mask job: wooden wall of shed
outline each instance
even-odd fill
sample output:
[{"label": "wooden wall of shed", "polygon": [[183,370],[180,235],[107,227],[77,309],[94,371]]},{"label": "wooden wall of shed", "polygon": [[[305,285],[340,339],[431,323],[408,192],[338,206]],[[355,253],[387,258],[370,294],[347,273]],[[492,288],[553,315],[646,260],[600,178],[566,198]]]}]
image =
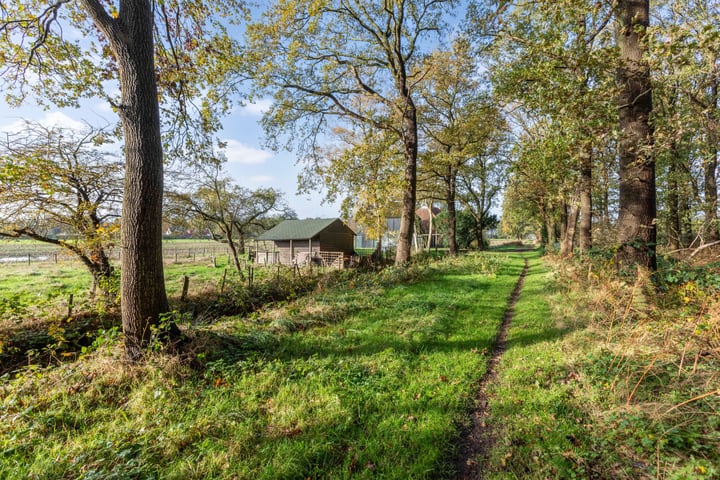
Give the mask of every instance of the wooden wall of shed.
[{"label": "wooden wall of shed", "polygon": [[[309,248],[309,240],[292,240],[292,254],[291,251],[291,240],[285,240],[283,241],[276,241],[275,244],[280,253],[280,263],[284,265],[292,265],[293,258],[300,252],[308,252]],[[312,250],[318,253],[321,249],[321,245],[318,239],[312,241]]]},{"label": "wooden wall of shed", "polygon": [[319,237],[322,248],[322,251],[335,252],[342,252],[348,254],[352,253],[354,250],[354,233],[344,224],[339,220],[333,223],[320,233]]}]

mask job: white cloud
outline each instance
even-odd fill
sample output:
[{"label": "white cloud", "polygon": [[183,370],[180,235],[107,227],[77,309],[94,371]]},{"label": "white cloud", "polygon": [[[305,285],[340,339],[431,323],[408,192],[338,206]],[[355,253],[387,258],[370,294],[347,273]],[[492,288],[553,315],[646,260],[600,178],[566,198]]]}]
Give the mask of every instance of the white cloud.
[{"label": "white cloud", "polygon": [[50,112],[45,114],[45,116],[39,122],[47,127],[60,127],[75,130],[80,130],[87,129],[87,125],[86,123],[75,119],[61,112]]},{"label": "white cloud", "polygon": [[[87,129],[87,125],[83,122],[75,119],[61,112],[48,112],[44,114],[42,118],[33,120],[48,128],[59,128],[75,130],[83,130]],[[5,132],[20,132],[25,130],[25,119],[18,119],[13,122],[5,125],[0,126],[0,131]]]},{"label": "white cloud", "polygon": [[272,99],[268,98],[263,98],[256,102],[250,103],[240,108],[240,115],[256,116],[260,116],[267,112],[273,103]]},{"label": "white cloud", "polygon": [[227,145],[224,151],[229,162],[233,163],[249,165],[250,164],[262,164],[272,157],[272,153],[248,146],[236,140],[231,139],[226,141]]}]

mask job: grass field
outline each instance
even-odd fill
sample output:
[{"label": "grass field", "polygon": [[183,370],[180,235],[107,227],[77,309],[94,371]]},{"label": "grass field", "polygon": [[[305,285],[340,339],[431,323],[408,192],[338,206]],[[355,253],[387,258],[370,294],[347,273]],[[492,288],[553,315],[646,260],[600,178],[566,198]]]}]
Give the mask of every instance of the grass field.
[{"label": "grass field", "polygon": [[[14,299],[15,303],[42,305],[46,307],[56,299],[61,302],[65,302],[69,294],[73,294],[79,303],[87,295],[92,282],[90,274],[79,260],[51,245],[29,240],[0,240],[0,259],[12,257],[23,259],[23,261],[1,263],[2,275],[0,279],[0,308],[4,299]],[[228,264],[227,247],[217,242],[200,240],[166,240],[164,244],[164,252],[167,288],[171,297],[180,295],[184,274],[190,277],[190,295],[200,293],[210,288],[219,286]],[[120,261],[111,254],[112,262],[117,265]],[[29,254],[31,258],[30,262],[25,261]],[[54,252],[59,252],[56,262]]]},{"label": "grass field", "polygon": [[[33,240],[23,239],[0,239],[0,264],[27,263],[31,264],[44,263],[56,263],[75,262],[74,256],[60,247],[50,244]],[[210,240],[186,239],[163,240],[163,255],[166,261],[174,260],[187,262],[192,259],[196,261],[227,255],[230,251],[224,244]],[[119,249],[112,248],[107,252],[111,259],[119,262]]]},{"label": "grass field", "polygon": [[475,255],[409,270],[388,269],[379,274],[350,275],[290,304],[249,317],[227,317],[204,329],[195,330],[190,362],[160,356],[138,368],[123,367],[116,362],[120,352],[116,336],[104,337],[76,362],[45,369],[34,369],[4,380],[0,433],[0,478],[227,478],[268,479],[291,478],[441,478],[453,476],[456,439],[472,400],[474,382],[484,371],[490,347],[523,262],[519,256]]},{"label": "grass field", "polygon": [[[45,338],[45,349],[59,356],[66,355],[50,343],[69,336],[71,324],[96,330],[87,346],[53,362],[33,364],[29,355],[0,378],[0,478],[165,479],[454,478],[461,433],[471,422],[468,414],[511,291],[527,257],[531,266],[518,300],[496,376],[486,387],[492,441],[479,464],[488,479],[720,479],[720,392],[717,381],[720,370],[720,265],[689,268],[674,264],[659,272],[654,284],[646,277],[621,280],[603,257],[584,257],[556,263],[539,259],[539,253],[510,249],[365,273],[340,270],[320,281],[310,294],[281,299],[243,316],[212,308],[200,319],[192,316],[202,298],[190,299],[184,313],[175,312],[188,339],[179,353],[164,354],[160,343],[154,343],[146,363],[132,367],[122,364],[122,335],[114,325],[84,324],[92,315],[42,324],[43,331],[31,331],[46,311],[14,321],[4,314],[2,328],[10,324],[19,336]],[[179,287],[183,273],[212,286],[225,266],[178,264],[168,264],[168,285]],[[251,298],[280,284],[280,276],[251,289],[230,281],[227,298]],[[223,300],[210,294],[210,303]]]},{"label": "grass field", "polygon": [[500,366],[497,382],[490,388],[491,422],[497,442],[485,467],[488,479],[524,478],[529,480],[550,478],[641,479],[720,479],[720,316],[717,293],[699,287],[699,274],[680,288],[665,285],[665,293],[640,278],[630,285],[618,280],[615,271],[603,272],[595,265],[568,262],[559,266],[563,274],[535,264],[527,278],[508,337],[508,346]]}]

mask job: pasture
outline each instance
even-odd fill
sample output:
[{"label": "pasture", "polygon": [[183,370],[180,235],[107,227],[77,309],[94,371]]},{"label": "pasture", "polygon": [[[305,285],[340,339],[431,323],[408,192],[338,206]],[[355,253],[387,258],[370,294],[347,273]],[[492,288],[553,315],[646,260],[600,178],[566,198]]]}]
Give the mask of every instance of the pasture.
[{"label": "pasture", "polygon": [[[225,295],[218,293],[228,265],[216,256],[216,265],[173,254],[165,265],[174,318],[187,338],[179,352],[164,352],[160,343],[153,344],[146,362],[133,367],[122,363],[122,337],[117,316],[76,303],[76,313],[67,318],[68,294],[83,296],[90,279],[79,266],[52,262],[11,266],[3,271],[1,342],[0,478],[78,478],[126,478],[397,478],[457,478],[458,466],[471,459],[487,478],[709,479],[718,477],[718,340],[717,270],[666,265],[660,291],[649,288],[649,280],[620,283],[601,256],[560,263],[542,260],[537,252],[516,252],[512,245],[504,251],[465,255],[457,259],[419,260],[411,265],[374,272],[340,271],[312,279],[274,270],[251,287],[228,273]],[[497,358],[496,376],[484,377],[495,356],[498,331],[507,331],[507,344]],[[465,457],[464,439],[479,426],[480,443],[472,457]],[[529,269],[514,307],[509,309],[510,295],[527,260]],[[184,274],[196,290],[185,303],[178,301]]]},{"label": "pasture", "polygon": [[[17,299],[30,300],[43,304],[58,297],[66,297],[72,293],[78,300],[86,296],[91,285],[91,276],[84,266],[72,255],[52,245],[30,240],[0,240],[0,298],[12,297]],[[233,275],[228,261],[228,249],[222,243],[206,240],[165,240],[163,252],[168,293],[171,297],[179,295],[182,289],[183,276],[190,276],[190,294],[197,294],[220,284],[226,269],[230,269],[227,275]],[[116,249],[110,251],[111,261],[117,266],[119,262],[119,255]]]}]

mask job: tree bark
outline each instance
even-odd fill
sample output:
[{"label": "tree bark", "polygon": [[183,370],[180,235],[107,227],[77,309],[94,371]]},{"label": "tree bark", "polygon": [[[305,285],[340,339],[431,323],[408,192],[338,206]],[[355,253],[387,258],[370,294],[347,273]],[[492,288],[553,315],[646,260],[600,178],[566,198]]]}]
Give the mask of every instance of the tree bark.
[{"label": "tree bark", "polygon": [[551,252],[555,250],[555,244],[557,241],[556,228],[553,211],[550,202],[545,202],[543,206],[542,214],[544,218],[546,227],[547,237],[547,241],[546,250]]},{"label": "tree bark", "polygon": [[566,225],[564,229],[564,236],[561,241],[560,255],[564,257],[570,256],[573,254],[574,246],[574,240],[579,211],[579,208],[576,201],[573,200],[569,208],[565,217]]},{"label": "tree bark", "polygon": [[480,221],[477,225],[476,230],[476,234],[478,245],[478,250],[482,251],[486,250],[485,245],[484,230],[484,226],[482,221]]},{"label": "tree bark", "polygon": [[106,302],[109,298],[110,293],[109,289],[110,285],[108,283],[112,276],[113,268],[108,257],[103,248],[97,248],[88,260],[90,263],[85,262],[90,268],[93,279],[92,289],[93,295],[99,287]]},{"label": "tree bark", "polygon": [[446,182],[446,199],[448,218],[448,238],[449,256],[458,256],[457,233],[457,223],[456,200],[456,188],[457,174],[455,170],[452,166],[448,166],[448,174]]},{"label": "tree bark", "polygon": [[678,178],[679,174],[678,161],[679,163],[677,143],[673,141],[670,147],[670,164],[668,168],[667,201],[668,220],[667,221],[667,245],[670,250],[676,250],[681,248],[681,209],[679,191],[678,193],[679,185]]},{"label": "tree bark", "polygon": [[560,246],[562,250],[562,244],[567,236],[568,220],[568,207],[567,203],[563,200],[560,205],[560,219],[558,223],[559,228],[560,232]]},{"label": "tree bark", "polygon": [[643,58],[644,49],[641,36],[649,25],[649,0],[619,0],[616,8],[617,38],[620,54],[618,72],[618,80],[621,91],[618,99],[620,135],[619,144],[620,169],[619,174],[619,211],[617,241],[619,245],[616,256],[618,269],[630,269],[636,265],[644,266],[652,271],[656,270],[656,202],[655,163],[652,148],[653,133],[649,118],[652,110],[652,94],[649,67]]},{"label": "tree bark", "polygon": [[705,221],[707,225],[707,233],[704,241],[708,243],[720,240],[720,225],[718,225],[718,197],[717,176],[718,158],[717,141],[714,135],[710,135],[710,147],[711,151],[705,164],[705,179],[704,184],[705,204]]},{"label": "tree bark", "polygon": [[404,184],[402,200],[402,209],[395,263],[400,264],[407,263],[410,259],[411,250],[414,227],[417,179],[417,159],[418,147],[417,118],[416,107],[405,85],[403,89],[405,96],[405,109],[403,113],[403,121],[402,138],[404,149],[405,163]]},{"label": "tree bark", "polygon": [[125,178],[121,224],[121,304],[125,351],[128,361],[135,362],[141,359],[152,335],[151,327],[158,324],[161,315],[169,310],[164,281],[162,251],[163,152],[161,139],[157,84],[155,75],[153,29],[153,4],[148,0],[121,0],[118,19],[111,18],[97,0],[82,0],[97,26],[107,37],[118,66],[121,102],[117,109],[123,126],[125,145]]},{"label": "tree bark", "polygon": [[232,225],[228,226],[226,225],[224,228],[225,237],[230,250],[234,265],[236,270],[242,279],[243,278],[242,267],[239,258],[238,254],[238,250],[234,242],[232,234]]},{"label": "tree bark", "polygon": [[580,187],[580,212],[579,235],[579,248],[581,252],[587,252],[592,246],[592,224],[593,220],[592,201],[592,144],[589,142],[582,147],[581,158],[581,168],[580,172],[581,176]]},{"label": "tree bark", "polygon": [[718,102],[720,99],[718,82],[720,81],[716,73],[714,78],[710,87],[710,98],[708,102],[712,109],[711,113],[707,113],[709,154],[708,159],[705,165],[705,180],[704,184],[705,202],[705,211],[706,221],[708,225],[708,233],[706,236],[706,242],[714,242],[720,240],[720,222],[718,222],[718,188],[717,184],[718,152],[718,144],[720,140],[720,122],[716,116],[719,107]]}]

